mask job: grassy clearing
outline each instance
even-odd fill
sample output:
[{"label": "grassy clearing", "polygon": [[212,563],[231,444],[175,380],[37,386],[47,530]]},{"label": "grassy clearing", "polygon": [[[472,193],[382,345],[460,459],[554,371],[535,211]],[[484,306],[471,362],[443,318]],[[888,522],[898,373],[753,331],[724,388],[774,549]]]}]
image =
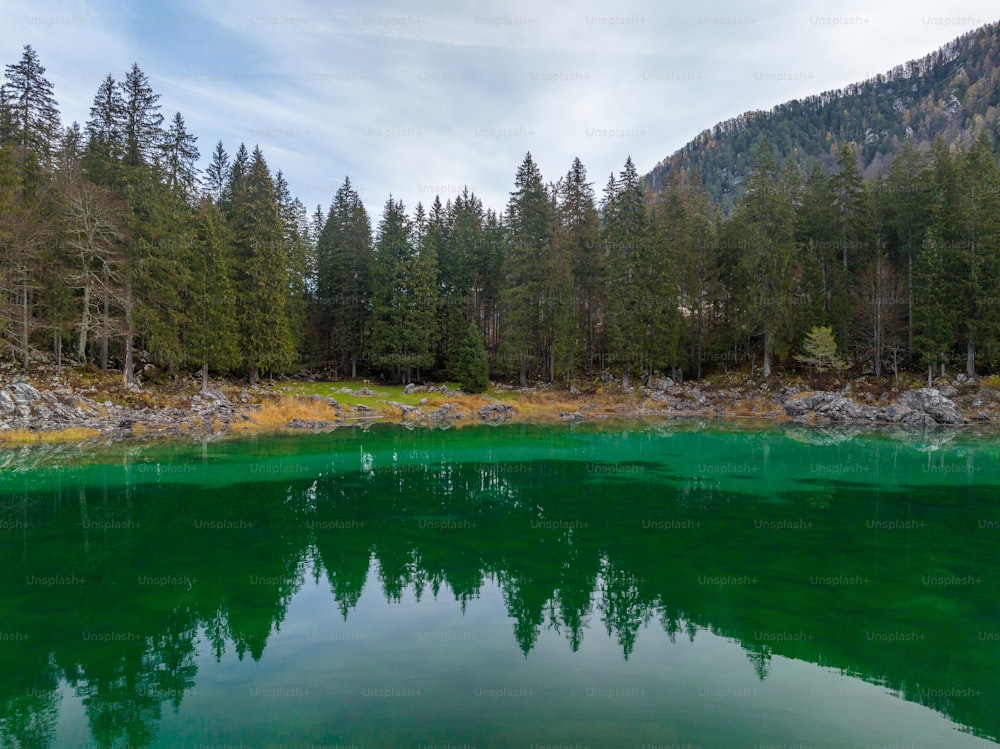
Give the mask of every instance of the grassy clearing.
[{"label": "grassy clearing", "polygon": [[[273,390],[276,395],[305,397],[312,396],[331,397],[343,406],[365,405],[374,408],[379,408],[391,401],[411,406],[422,406],[435,408],[447,402],[456,402],[460,399],[480,396],[457,396],[453,394],[420,392],[406,395],[403,385],[386,385],[370,382],[366,385],[363,381],[322,382],[281,381],[274,383]],[[340,393],[334,392],[346,387],[355,392],[365,387],[374,392],[372,396]],[[447,385],[453,391],[458,389],[457,383],[440,383]],[[420,404],[426,398],[426,404]]]},{"label": "grassy clearing", "polygon": [[100,432],[94,429],[74,427],[59,430],[43,431],[33,431],[22,429],[13,429],[0,431],[0,444],[7,445],[42,444],[56,444],[74,442],[80,442],[100,436]]}]

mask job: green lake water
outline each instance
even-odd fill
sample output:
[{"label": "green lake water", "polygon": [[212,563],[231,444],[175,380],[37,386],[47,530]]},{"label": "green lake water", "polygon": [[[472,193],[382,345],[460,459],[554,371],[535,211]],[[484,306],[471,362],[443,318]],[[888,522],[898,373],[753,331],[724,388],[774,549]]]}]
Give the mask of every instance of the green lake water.
[{"label": "green lake water", "polygon": [[718,423],[672,422],[664,424],[470,427],[440,431],[388,427],[210,442],[0,450],[0,748],[39,747],[333,748],[634,747],[638,749],[860,747],[875,749],[996,746],[1000,735],[1000,438],[951,432],[915,433],[777,427],[750,429]]}]

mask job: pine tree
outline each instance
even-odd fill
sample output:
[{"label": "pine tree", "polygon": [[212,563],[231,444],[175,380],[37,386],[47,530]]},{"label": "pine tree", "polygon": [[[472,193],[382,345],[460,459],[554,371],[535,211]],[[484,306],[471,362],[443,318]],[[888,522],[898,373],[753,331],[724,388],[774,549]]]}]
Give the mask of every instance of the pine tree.
[{"label": "pine tree", "polygon": [[929,171],[925,154],[916,148],[912,138],[907,138],[893,160],[884,188],[885,217],[887,253],[905,277],[907,316],[906,356],[911,357],[915,355],[914,332],[914,319],[915,305],[914,262],[928,227],[931,215]]},{"label": "pine tree", "polygon": [[573,339],[568,356],[570,364],[581,363],[589,370],[593,366],[598,349],[597,324],[603,314],[605,275],[606,268],[601,239],[601,227],[592,183],[588,182],[586,170],[579,158],[575,158],[568,173],[562,181],[559,194],[557,239],[555,243],[568,263],[572,278],[572,288],[567,303],[572,309],[568,310],[574,330],[567,332]]},{"label": "pine tree", "polygon": [[222,204],[225,188],[228,181],[230,168],[228,156],[221,140],[216,145],[212,155],[212,159],[206,170],[206,191],[218,207]]},{"label": "pine tree", "polygon": [[160,128],[164,118],[160,112],[159,95],[154,93],[145,74],[134,63],[120,87],[123,106],[121,127],[124,149],[124,163],[130,167],[154,164],[164,136]]},{"label": "pine tree", "polygon": [[206,198],[199,204],[195,222],[194,242],[190,255],[190,282],[185,290],[189,324],[184,336],[184,345],[190,363],[200,368],[202,388],[207,389],[209,370],[227,372],[239,364],[237,303],[233,279],[235,273],[232,240],[223,216],[211,200]]},{"label": "pine tree", "polygon": [[169,188],[178,192],[188,200],[194,200],[199,181],[198,170],[196,164],[200,154],[196,144],[197,138],[188,132],[182,115],[178,111],[173,118],[161,144],[162,159],[166,182]]},{"label": "pine tree", "polygon": [[376,367],[391,374],[400,381],[409,381],[414,373],[433,365],[434,340],[437,299],[435,286],[437,275],[436,257],[431,249],[423,244],[422,208],[418,206],[416,220],[412,222],[406,215],[403,204],[390,197],[384,209],[375,245],[373,276],[372,360]]},{"label": "pine tree", "polygon": [[489,364],[487,354],[478,328],[474,325],[470,324],[458,355],[456,367],[456,378],[462,390],[471,393],[478,393],[485,392],[489,387]]},{"label": "pine tree", "polygon": [[956,323],[953,302],[948,288],[946,270],[946,252],[934,229],[930,229],[915,259],[914,280],[916,302],[914,315],[915,333],[914,338],[915,352],[928,368],[928,387],[932,381],[934,364],[940,364],[943,373],[945,364],[950,358],[957,339]]},{"label": "pine tree", "polygon": [[349,179],[345,180],[336,193],[317,242],[316,253],[318,303],[323,317],[327,353],[335,358],[341,371],[349,372],[351,378],[358,377],[358,366],[368,347],[371,319],[372,293],[373,244],[370,220],[364,205]]},{"label": "pine tree", "polygon": [[1000,285],[1000,266],[998,262],[1000,242],[1000,171],[986,135],[982,134],[959,159],[961,193],[959,197],[960,214],[952,219],[961,224],[963,237],[957,244],[953,253],[957,311],[964,323],[960,330],[966,348],[966,374],[975,375],[977,350],[983,348],[995,355],[1000,345],[1000,312],[997,302]]},{"label": "pine tree", "polygon": [[750,336],[758,334],[763,336],[763,375],[768,378],[772,373],[775,348],[788,341],[794,331],[791,324],[794,320],[796,263],[797,255],[794,237],[794,190],[788,174],[782,174],[775,162],[770,144],[765,140],[760,146],[746,192],[740,200],[730,228],[737,244],[743,244],[737,271],[738,282],[748,325],[746,332]]},{"label": "pine tree", "polygon": [[528,152],[517,171],[514,190],[511,194],[506,213],[506,242],[503,266],[504,288],[502,294],[500,349],[505,365],[504,370],[516,372],[522,387],[527,385],[529,372],[542,359],[543,337],[541,310],[544,288],[544,272],[551,227],[550,220],[551,206],[548,193],[536,164]]},{"label": "pine tree", "polygon": [[5,67],[5,82],[2,87],[4,116],[10,137],[17,146],[35,153],[45,162],[57,147],[61,129],[57,102],[54,97],[52,84],[44,77],[45,69],[40,63],[37,54],[30,45],[25,45],[20,62]]},{"label": "pine tree", "polygon": [[247,368],[249,381],[253,386],[262,372],[280,372],[288,369],[295,359],[294,340],[287,313],[288,277],[288,262],[281,217],[273,180],[262,153],[258,147],[253,151],[245,176],[233,168],[230,183],[239,178],[240,182],[233,195],[231,211],[235,242],[237,271],[235,287],[240,334],[239,343],[241,354]]},{"label": "pine tree", "polygon": [[697,176],[690,176],[686,185],[679,174],[669,183],[663,208],[665,227],[670,236],[676,270],[680,307],[686,313],[689,352],[688,357],[699,380],[702,376],[704,358],[710,347],[717,306],[722,298],[722,286],[719,275],[717,238],[709,197]]},{"label": "pine tree", "polygon": [[112,75],[108,75],[100,85],[90,110],[90,118],[85,125],[86,144],[84,156],[84,168],[87,175],[93,182],[109,187],[115,186],[118,175],[118,164],[124,156],[124,134],[122,129],[124,117],[124,104],[119,87]]},{"label": "pine tree", "polygon": [[620,365],[622,372],[622,386],[628,388],[632,371],[642,360],[644,351],[648,350],[650,329],[642,316],[642,308],[650,303],[649,291],[643,274],[646,270],[647,246],[649,229],[642,190],[634,164],[629,156],[617,180],[612,176],[605,190],[603,205],[603,235],[608,261],[606,329],[608,363]]}]

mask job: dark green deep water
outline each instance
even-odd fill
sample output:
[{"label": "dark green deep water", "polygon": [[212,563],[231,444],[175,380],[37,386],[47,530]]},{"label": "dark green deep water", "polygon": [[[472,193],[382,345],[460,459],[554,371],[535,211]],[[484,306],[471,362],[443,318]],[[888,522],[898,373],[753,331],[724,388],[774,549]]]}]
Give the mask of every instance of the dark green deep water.
[{"label": "dark green deep water", "polygon": [[516,426],[410,431],[396,427],[200,444],[31,449],[0,452],[0,747],[451,747],[671,747],[867,747],[871,749],[995,746],[1000,727],[1000,438],[780,428],[750,431],[718,423],[621,427]]}]

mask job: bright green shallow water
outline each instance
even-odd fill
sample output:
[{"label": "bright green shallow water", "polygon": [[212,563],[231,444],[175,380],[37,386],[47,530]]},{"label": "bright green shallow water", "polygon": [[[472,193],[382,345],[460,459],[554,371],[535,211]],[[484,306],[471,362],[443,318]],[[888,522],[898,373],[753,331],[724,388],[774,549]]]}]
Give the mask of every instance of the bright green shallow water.
[{"label": "bright green shallow water", "polygon": [[391,427],[210,443],[0,452],[0,747],[525,747],[758,747],[866,747],[875,748],[996,746],[1000,725],[1000,439],[950,433],[931,437],[788,428],[744,430],[724,425],[674,424],[630,428],[508,426],[436,431]]}]

